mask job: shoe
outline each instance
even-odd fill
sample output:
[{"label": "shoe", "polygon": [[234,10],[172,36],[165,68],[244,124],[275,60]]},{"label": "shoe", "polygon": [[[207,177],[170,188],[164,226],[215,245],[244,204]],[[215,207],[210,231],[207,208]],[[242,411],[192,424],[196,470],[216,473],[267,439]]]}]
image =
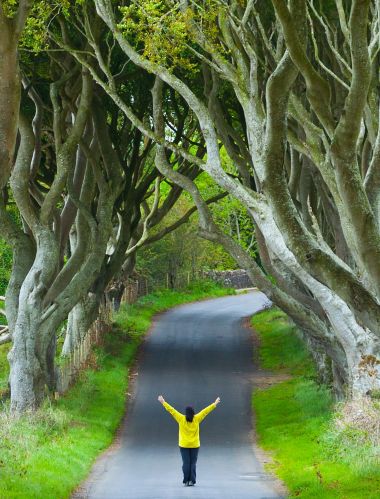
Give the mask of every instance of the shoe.
[{"label": "shoe", "polygon": [[185,486],[189,486],[189,482],[183,482],[184,487]]},{"label": "shoe", "polygon": [[196,484],[191,481],[189,482],[188,483],[189,486],[193,486]]}]

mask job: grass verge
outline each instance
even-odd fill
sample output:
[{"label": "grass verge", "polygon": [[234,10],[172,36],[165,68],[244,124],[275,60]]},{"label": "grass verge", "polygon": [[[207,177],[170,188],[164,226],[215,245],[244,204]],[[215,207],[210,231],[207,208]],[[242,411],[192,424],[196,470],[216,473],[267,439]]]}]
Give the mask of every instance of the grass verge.
[{"label": "grass verge", "polygon": [[115,325],[111,333],[107,335],[102,346],[94,350],[87,369],[82,372],[76,385],[60,400],[48,403],[36,413],[24,416],[16,421],[10,417],[6,405],[0,413],[0,499],[67,498],[81,481],[86,477],[94,460],[112,441],[116,430],[124,413],[126,396],[128,385],[128,372],[145,332],[149,329],[153,315],[176,305],[209,297],[214,297],[230,294],[231,290],[222,289],[210,283],[197,283],[182,292],[165,291],[146,296],[133,305],[123,306],[115,318]]},{"label": "grass verge", "polygon": [[354,430],[347,429],[348,435],[344,440],[335,428],[334,421],[339,416],[334,410],[329,389],[316,383],[316,373],[312,362],[305,349],[285,315],[277,309],[269,309],[252,317],[252,324],[260,337],[260,358],[262,367],[277,372],[289,373],[293,375],[292,379],[275,385],[267,389],[254,391],[253,400],[259,444],[273,456],[272,469],[284,482],[289,489],[291,498],[314,499],[374,499],[379,497],[380,483],[380,468],[373,465],[373,461],[364,467],[358,461],[358,455],[366,453],[367,440],[363,437],[361,443],[357,435],[353,436]]}]

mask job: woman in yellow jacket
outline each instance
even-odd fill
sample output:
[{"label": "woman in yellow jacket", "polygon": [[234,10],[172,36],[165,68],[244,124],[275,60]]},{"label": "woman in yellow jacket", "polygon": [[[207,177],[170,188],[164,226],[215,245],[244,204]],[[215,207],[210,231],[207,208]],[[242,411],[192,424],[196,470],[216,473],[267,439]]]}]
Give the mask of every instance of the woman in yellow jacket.
[{"label": "woman in yellow jacket", "polygon": [[196,464],[200,445],[199,426],[203,420],[220,402],[219,396],[215,401],[215,402],[205,408],[197,414],[194,413],[194,409],[191,407],[186,407],[185,415],[182,414],[175,409],[165,401],[161,394],[157,399],[173,417],[177,422],[179,426],[179,445],[183,463],[182,469],[183,471],[183,482],[185,486],[193,486],[196,482]]}]

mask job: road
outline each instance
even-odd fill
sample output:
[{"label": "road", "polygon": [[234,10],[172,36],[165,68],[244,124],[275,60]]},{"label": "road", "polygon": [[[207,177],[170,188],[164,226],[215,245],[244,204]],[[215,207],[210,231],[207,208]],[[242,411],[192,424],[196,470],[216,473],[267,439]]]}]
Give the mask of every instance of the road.
[{"label": "road", "polygon": [[[134,389],[134,395],[119,437],[119,444],[98,461],[78,497],[88,497],[94,499],[255,499],[272,499],[281,497],[275,491],[272,479],[264,473],[255,455],[251,439],[252,419],[250,406],[253,369],[251,332],[242,326],[242,318],[263,308],[269,302],[263,294],[256,291],[247,294],[221,298],[180,306],[160,316],[143,347]],[[220,396],[222,403],[201,423],[201,447],[198,460],[196,487],[182,486],[181,462],[178,446],[178,426],[157,400],[157,395],[162,393],[167,401],[181,411],[188,405],[193,405],[198,411]]]}]

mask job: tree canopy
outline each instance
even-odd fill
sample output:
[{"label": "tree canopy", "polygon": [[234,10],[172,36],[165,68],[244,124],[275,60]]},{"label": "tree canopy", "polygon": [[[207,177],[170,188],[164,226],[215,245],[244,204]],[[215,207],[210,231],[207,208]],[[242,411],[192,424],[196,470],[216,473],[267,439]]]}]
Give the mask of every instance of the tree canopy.
[{"label": "tree canopy", "polygon": [[[197,208],[200,236],[222,246],[250,275],[253,282],[292,318],[302,331],[321,368],[331,370],[336,391],[341,395],[358,395],[380,389],[379,314],[380,270],[379,193],[380,180],[379,73],[379,5],[372,0],[288,0],[255,1],[91,0],[55,2],[2,1],[0,13],[0,149],[2,198],[0,208],[1,234],[13,247],[13,268],[7,292],[7,317],[12,334],[11,371],[12,405],[16,412],[39,404],[46,384],[54,386],[52,357],[57,327],[71,314],[66,342],[68,350],[94,319],[107,286],[118,273],[126,275],[135,267],[136,251],[180,227]],[[10,205],[17,207],[21,224],[10,216]],[[27,362],[20,346],[26,342],[29,354]]]}]

